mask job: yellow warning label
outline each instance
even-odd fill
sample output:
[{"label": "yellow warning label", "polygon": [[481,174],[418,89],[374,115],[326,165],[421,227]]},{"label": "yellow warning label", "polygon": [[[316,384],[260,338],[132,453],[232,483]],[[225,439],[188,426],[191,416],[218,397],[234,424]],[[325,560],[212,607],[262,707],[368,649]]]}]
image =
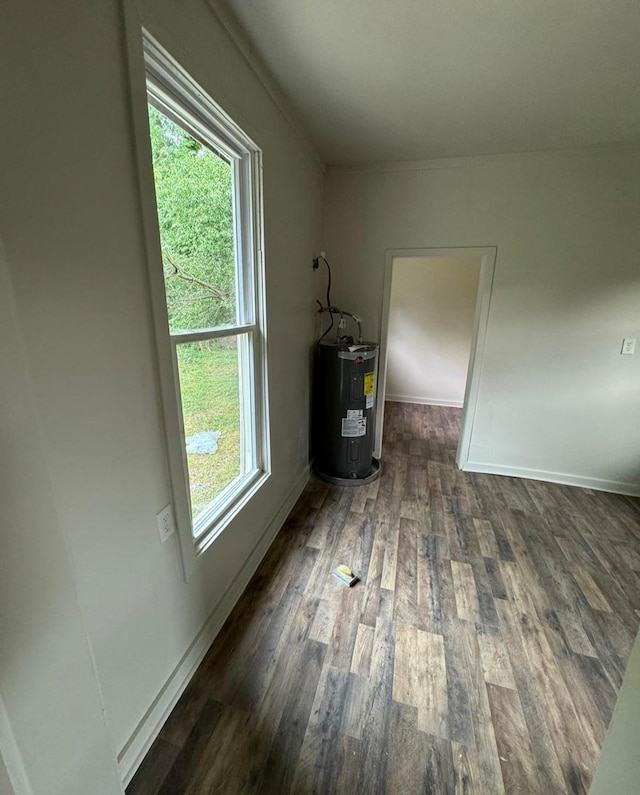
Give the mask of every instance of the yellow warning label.
[{"label": "yellow warning label", "polygon": [[371,395],[375,394],[375,372],[372,372],[364,374],[364,392],[365,396]]}]

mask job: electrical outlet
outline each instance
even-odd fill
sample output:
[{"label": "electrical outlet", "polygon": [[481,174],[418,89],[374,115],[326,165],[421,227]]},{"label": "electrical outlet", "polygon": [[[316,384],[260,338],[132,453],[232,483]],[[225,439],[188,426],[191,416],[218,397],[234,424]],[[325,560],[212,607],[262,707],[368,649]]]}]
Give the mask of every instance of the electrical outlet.
[{"label": "electrical outlet", "polygon": [[[314,271],[318,269],[319,268],[320,260],[324,260],[326,263],[325,252],[321,251],[319,255],[319,256],[313,258],[312,262],[313,268]],[[328,267],[328,262],[327,265]]]},{"label": "electrical outlet", "polygon": [[157,514],[157,522],[161,543],[163,543],[175,532],[175,527],[171,503],[169,504]]},{"label": "electrical outlet", "polygon": [[635,353],[635,349],[636,339],[634,338],[624,338],[621,351],[621,355],[632,355]]}]

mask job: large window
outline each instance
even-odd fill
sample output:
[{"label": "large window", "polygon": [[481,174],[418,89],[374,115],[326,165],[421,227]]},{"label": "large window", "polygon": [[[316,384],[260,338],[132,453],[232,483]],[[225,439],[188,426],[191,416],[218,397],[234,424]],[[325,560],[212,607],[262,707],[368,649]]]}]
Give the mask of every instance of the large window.
[{"label": "large window", "polygon": [[155,300],[164,325],[165,344],[158,348],[170,351],[173,398],[166,401],[168,444],[174,504],[178,525],[187,523],[196,551],[204,549],[260,485],[268,470],[268,444],[266,424],[261,233],[261,156],[258,148],[150,36],[144,38],[148,101],[148,113],[160,249],[152,280],[156,282]]}]

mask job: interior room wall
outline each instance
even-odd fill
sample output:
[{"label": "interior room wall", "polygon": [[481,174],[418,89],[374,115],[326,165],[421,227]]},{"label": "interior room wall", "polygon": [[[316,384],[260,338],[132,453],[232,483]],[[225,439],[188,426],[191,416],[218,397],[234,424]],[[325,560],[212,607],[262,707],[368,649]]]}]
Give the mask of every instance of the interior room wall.
[{"label": "interior room wall", "polygon": [[630,655],[626,671],[591,787],[588,795],[611,795],[615,793],[632,793],[637,791],[640,778],[640,756],[637,745],[638,727],[640,723],[640,634],[639,634]]},{"label": "interior room wall", "polygon": [[0,792],[4,795],[15,795],[15,791],[10,781],[7,769],[1,756],[0,757]]},{"label": "interior room wall", "polygon": [[[2,109],[6,121],[0,153],[0,221],[11,269],[18,319],[33,380],[22,396],[11,391],[9,401],[33,400],[42,427],[39,473],[28,492],[39,505],[30,506],[24,490],[12,496],[26,513],[42,567],[31,596],[43,616],[39,632],[56,632],[55,604],[68,609],[50,589],[54,580],[63,594],[70,575],[57,561],[64,552],[62,536],[51,530],[50,514],[54,506],[69,547],[81,610],[94,659],[108,724],[110,753],[119,756],[121,775],[126,775],[180,683],[188,676],[196,651],[204,649],[258,560],[252,552],[263,550],[308,473],[308,351],[313,337],[312,256],[320,247],[322,171],[310,147],[289,123],[205,1],[139,0],[134,9],[141,21],[263,149],[268,356],[272,475],[261,492],[199,559],[190,582],[184,583],[175,536],[161,546],[154,516],[170,501],[129,102],[129,85],[121,3],[117,0],[70,0],[62,6],[35,0],[5,6],[0,34]],[[46,675],[45,637],[22,650],[25,682],[30,676],[29,666],[39,669],[51,692],[51,718],[65,717],[61,735],[77,736],[79,750],[94,740],[78,706],[66,713],[59,701],[89,698],[54,667]],[[36,715],[46,710],[43,691],[24,691],[24,730],[40,738]],[[54,769],[73,765],[86,786],[94,756],[68,757],[60,746],[60,759],[49,760]],[[16,554],[16,576],[2,586],[21,592],[17,573],[26,563]],[[18,614],[15,634],[29,630],[36,620]],[[41,503],[39,485],[48,476],[51,496]],[[52,787],[38,792],[76,792]]]},{"label": "interior room wall", "polygon": [[336,300],[363,316],[366,336],[379,339],[385,257],[387,249],[497,246],[497,257],[477,411],[473,426],[469,467],[640,494],[640,388],[640,356],[620,356],[624,337],[640,337],[640,223],[640,149],[635,147],[500,156],[329,170],[325,198],[325,248],[334,268]]},{"label": "interior room wall", "polygon": [[0,456],[0,760],[0,794],[14,792],[3,784],[10,769],[18,795],[86,795],[88,781],[96,795],[114,795],[122,792],[105,722],[71,564],[52,489],[46,451],[37,412],[6,258],[0,241],[0,370],[1,374],[0,433],[2,452]]},{"label": "interior room wall", "polygon": [[387,366],[386,399],[405,402],[462,407],[472,338],[481,260],[477,258],[428,257],[398,257],[393,260],[387,347],[388,353]]}]

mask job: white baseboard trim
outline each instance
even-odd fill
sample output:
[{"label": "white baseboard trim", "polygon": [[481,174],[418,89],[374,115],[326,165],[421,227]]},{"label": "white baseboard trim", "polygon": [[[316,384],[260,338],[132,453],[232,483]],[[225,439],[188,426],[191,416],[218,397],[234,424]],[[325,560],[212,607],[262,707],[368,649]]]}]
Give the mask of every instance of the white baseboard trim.
[{"label": "white baseboard trim", "polygon": [[418,396],[392,395],[386,392],[385,397],[386,401],[427,405],[463,408],[463,400],[416,397]]},{"label": "white baseboard trim", "polygon": [[484,463],[475,461],[467,461],[462,468],[465,471],[537,480],[601,491],[631,496],[640,496],[640,485],[631,483],[614,481],[554,472]]},{"label": "white baseboard trim", "polygon": [[216,605],[201,629],[118,756],[118,768],[124,787],[128,785],[181,695],[237,602],[310,478],[310,468],[306,467],[300,474],[291,489],[270,521],[243,565]]}]

